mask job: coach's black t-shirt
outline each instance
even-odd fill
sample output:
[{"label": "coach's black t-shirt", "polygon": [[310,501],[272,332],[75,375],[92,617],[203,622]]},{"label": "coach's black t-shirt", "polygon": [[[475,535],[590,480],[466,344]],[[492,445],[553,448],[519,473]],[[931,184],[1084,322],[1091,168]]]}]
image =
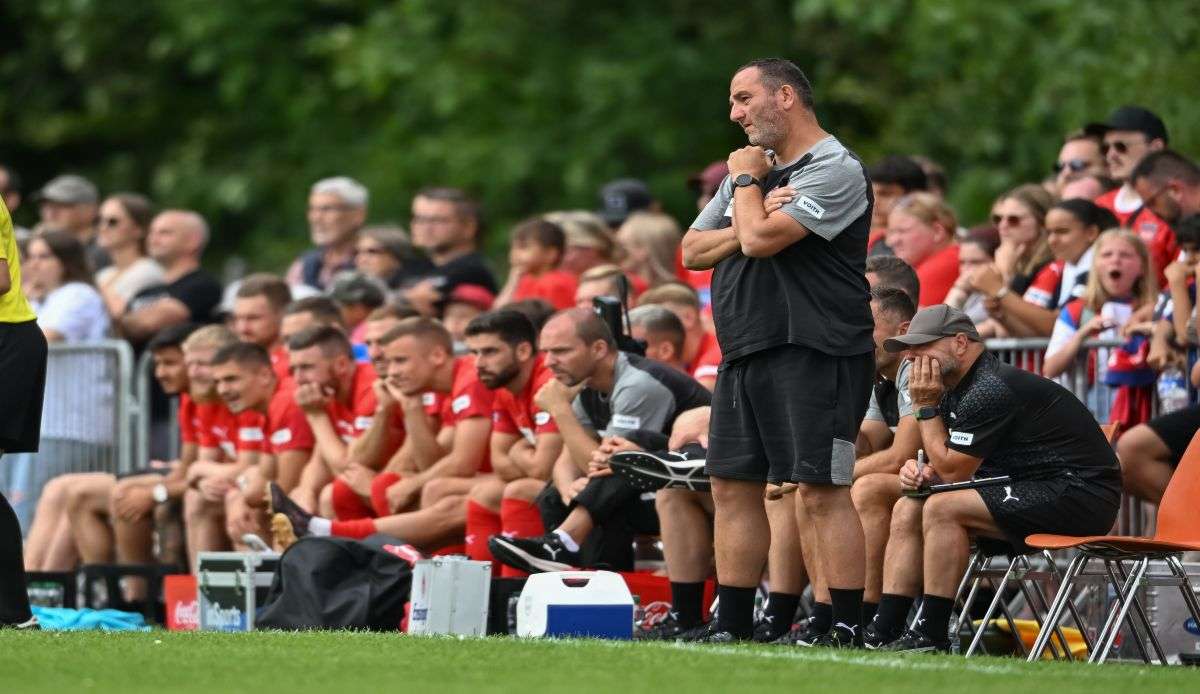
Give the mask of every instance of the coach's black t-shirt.
[{"label": "coach's black t-shirt", "polygon": [[711,393],[688,374],[646,357],[621,351],[614,366],[613,387],[611,393],[603,393],[591,388],[585,388],[574,400],[573,409],[582,426],[605,436],[621,436],[627,438],[639,431],[649,431],[669,435],[675,419],[684,411],[711,404]]},{"label": "coach's black t-shirt", "polygon": [[[868,176],[860,161],[833,136],[827,136],[795,162],[777,166],[763,183],[764,191],[787,185],[795,190],[795,198],[776,213],[786,213],[811,232],[769,258],[750,258],[737,251],[716,264],[712,279],[712,305],[717,337],[726,362],[783,344],[796,344],[836,356],[856,355],[874,351],[868,284],[865,279],[865,263],[873,202]],[[701,231],[731,227],[733,211],[733,189],[728,176],[691,227]]]},{"label": "coach's black t-shirt", "polygon": [[984,352],[952,391],[945,394],[938,408],[949,433],[946,447],[983,460],[980,475],[1010,475],[1015,479],[1051,478],[1068,471],[1087,479],[1120,479],[1118,460],[1090,411],[1070,392],[1054,381],[1000,362],[993,354]]},{"label": "coach's black t-shirt", "polygon": [[220,284],[210,275],[201,269],[196,269],[167,284],[154,285],[139,292],[131,299],[126,309],[126,313],[132,313],[166,297],[174,298],[186,306],[190,314],[189,321],[201,323],[213,322],[214,310],[221,302],[222,292]]}]

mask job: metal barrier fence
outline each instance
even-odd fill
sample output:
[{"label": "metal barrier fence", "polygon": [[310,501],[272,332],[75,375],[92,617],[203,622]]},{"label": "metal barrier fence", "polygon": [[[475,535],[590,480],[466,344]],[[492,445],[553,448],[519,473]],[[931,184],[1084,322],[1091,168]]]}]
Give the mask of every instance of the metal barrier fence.
[{"label": "metal barrier fence", "polygon": [[65,473],[94,472],[118,473],[132,469],[139,453],[134,425],[142,413],[133,392],[133,353],[128,343],[116,339],[91,342],[49,345],[46,383],[42,411],[39,452],[5,455],[0,475],[23,527],[27,528],[43,486],[52,478]]},{"label": "metal barrier fence", "polygon": [[[1108,422],[1115,388],[1104,383],[1109,350],[1122,346],[1126,341],[1118,339],[1090,340],[1084,342],[1074,363],[1068,371],[1055,379],[1079,398],[1102,424]],[[985,341],[985,346],[1002,361],[1041,375],[1044,365],[1044,354],[1050,340],[1044,338],[993,338]],[[1088,359],[1089,355],[1095,353],[1094,361]],[[1089,368],[1089,360],[1095,370]]]}]

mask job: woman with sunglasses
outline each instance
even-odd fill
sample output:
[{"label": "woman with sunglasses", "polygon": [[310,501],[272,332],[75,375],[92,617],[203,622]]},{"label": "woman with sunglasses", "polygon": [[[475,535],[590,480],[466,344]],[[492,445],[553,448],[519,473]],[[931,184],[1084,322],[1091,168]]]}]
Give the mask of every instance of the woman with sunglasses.
[{"label": "woman with sunglasses", "polygon": [[428,274],[433,266],[414,249],[404,231],[397,227],[378,226],[365,228],[359,233],[355,248],[354,257],[356,270],[386,285],[389,289],[394,290]]},{"label": "woman with sunglasses", "polygon": [[151,202],[144,196],[134,193],[117,193],[108,197],[100,206],[100,224],[97,244],[109,254],[112,264],[96,273],[96,287],[103,298],[105,306],[112,317],[122,315],[129,300],[143,289],[163,283],[164,271],[160,265],[145,255],[145,241],[154,212]]},{"label": "woman with sunglasses", "polygon": [[1037,306],[1024,299],[1026,292],[1053,259],[1045,228],[1045,217],[1053,201],[1049,193],[1038,184],[1026,184],[1009,191],[999,198],[993,207],[992,221],[999,231],[1000,243],[992,263],[973,270],[969,282],[972,289],[985,295],[985,308],[1004,334],[1020,337],[1047,337],[1052,330],[1056,313]]}]

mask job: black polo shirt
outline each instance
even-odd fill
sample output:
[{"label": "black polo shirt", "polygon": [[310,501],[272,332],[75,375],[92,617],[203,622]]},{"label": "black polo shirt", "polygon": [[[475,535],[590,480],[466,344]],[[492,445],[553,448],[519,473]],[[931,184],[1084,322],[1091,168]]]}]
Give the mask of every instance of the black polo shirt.
[{"label": "black polo shirt", "polygon": [[1070,392],[1054,381],[1000,362],[992,353],[984,352],[955,388],[943,396],[938,408],[948,431],[946,447],[983,460],[980,474],[1012,476],[1015,480],[1052,478],[1069,471],[1087,479],[1120,477],[1119,464],[1112,448],[1105,438],[1091,412]]}]

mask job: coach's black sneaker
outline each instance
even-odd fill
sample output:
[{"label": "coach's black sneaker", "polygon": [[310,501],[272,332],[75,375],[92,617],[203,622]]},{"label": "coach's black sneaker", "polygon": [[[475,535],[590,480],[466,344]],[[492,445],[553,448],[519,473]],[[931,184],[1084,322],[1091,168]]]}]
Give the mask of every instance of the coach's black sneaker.
[{"label": "coach's black sneaker", "polygon": [[863,647],[869,650],[877,650],[896,640],[902,636],[902,630],[898,631],[885,630],[881,628],[877,620],[874,620],[863,628]]},{"label": "coach's black sneaker", "polygon": [[857,634],[851,629],[847,627],[839,625],[835,625],[825,634],[819,636],[810,644],[814,647],[837,648],[842,649],[859,648],[863,648],[861,635]]},{"label": "coach's black sneaker", "polygon": [[271,530],[275,547],[279,552],[287,549],[300,538],[309,535],[309,525],[313,516],[289,498],[279,485],[274,482],[269,482],[269,489],[270,494]]},{"label": "coach's black sneaker", "polygon": [[710,479],[704,471],[705,461],[703,457],[689,457],[689,453],[658,451],[623,451],[611,455],[609,462],[611,469],[637,489],[644,491],[653,491],[666,488],[680,488],[695,491],[711,491]]},{"label": "coach's black sneaker", "polygon": [[950,653],[950,643],[948,638],[936,641],[919,631],[909,629],[902,636],[888,644],[876,650],[906,654],[927,653]]},{"label": "coach's black sneaker", "polygon": [[708,624],[702,623],[698,625],[686,626],[680,623],[676,612],[671,610],[663,620],[653,626],[635,631],[633,640],[648,641],[677,641],[692,640],[702,635]]},{"label": "coach's black sneaker", "polygon": [[789,631],[770,643],[781,645],[792,645],[806,647],[814,645],[815,641],[827,633],[818,629],[812,622],[812,620],[808,620],[800,625],[792,627]]},{"label": "coach's black sneaker", "polygon": [[755,625],[752,640],[759,643],[773,643],[790,632],[794,626],[790,623],[784,623],[783,620],[777,620],[771,615],[764,615]]},{"label": "coach's black sneaker", "polygon": [[488,541],[488,546],[494,558],[505,565],[530,573],[570,571],[579,565],[579,553],[568,550],[556,534],[550,533],[539,537],[523,538],[507,538],[501,535],[494,536]]}]

